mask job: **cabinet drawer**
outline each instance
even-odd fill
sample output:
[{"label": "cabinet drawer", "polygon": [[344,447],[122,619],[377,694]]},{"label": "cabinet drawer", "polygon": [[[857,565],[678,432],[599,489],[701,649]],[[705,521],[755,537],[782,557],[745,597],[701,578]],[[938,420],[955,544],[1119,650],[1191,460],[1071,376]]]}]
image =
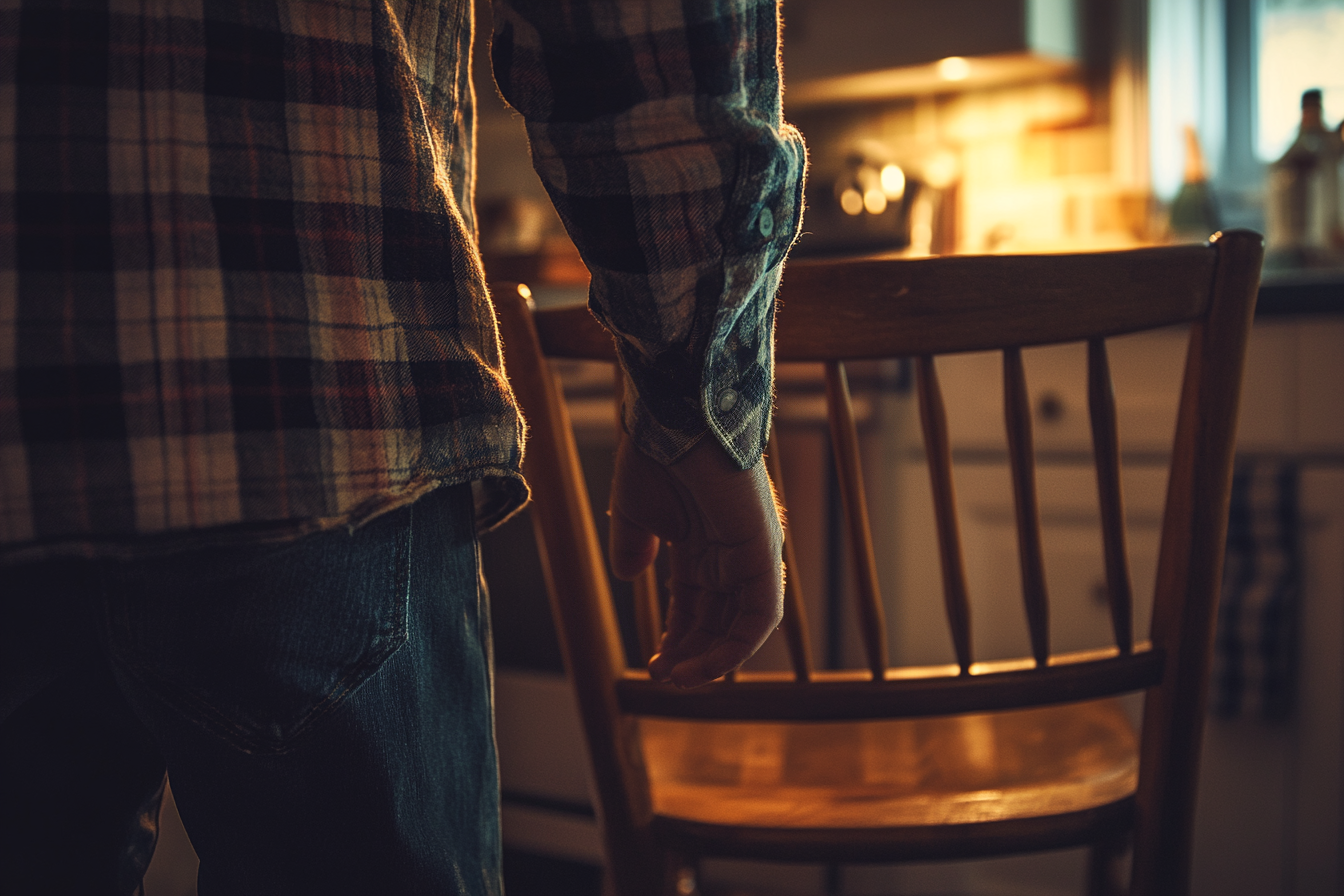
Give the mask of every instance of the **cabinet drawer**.
[{"label": "cabinet drawer", "polygon": [[1238,450],[1247,452],[1280,453],[1296,449],[1297,383],[1295,356],[1299,324],[1292,321],[1258,322],[1252,332],[1247,354],[1238,424]]},{"label": "cabinet drawer", "polygon": [[1297,324],[1296,365],[1299,404],[1298,408],[1300,449],[1307,452],[1344,452],[1344,320],[1336,318],[1314,318]]}]

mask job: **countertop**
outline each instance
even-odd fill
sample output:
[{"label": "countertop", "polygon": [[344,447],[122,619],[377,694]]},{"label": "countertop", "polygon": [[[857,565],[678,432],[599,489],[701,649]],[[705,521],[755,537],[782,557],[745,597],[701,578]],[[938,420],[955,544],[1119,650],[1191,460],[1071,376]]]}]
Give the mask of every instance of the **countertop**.
[{"label": "countertop", "polygon": [[1313,314],[1344,314],[1344,268],[1325,269],[1269,270],[1263,273],[1256,313],[1258,317],[1271,316]]}]

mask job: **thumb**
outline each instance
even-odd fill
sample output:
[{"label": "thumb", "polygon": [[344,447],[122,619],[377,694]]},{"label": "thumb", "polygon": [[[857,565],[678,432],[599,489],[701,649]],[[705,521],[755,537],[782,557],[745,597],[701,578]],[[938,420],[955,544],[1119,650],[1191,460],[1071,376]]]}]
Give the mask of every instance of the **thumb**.
[{"label": "thumb", "polygon": [[610,524],[609,543],[612,571],[620,579],[633,580],[652,563],[663,539],[676,540],[686,528],[686,516],[677,487],[666,467],[646,456],[631,444],[629,438],[623,438],[618,447],[610,503]]},{"label": "thumb", "polygon": [[619,580],[633,580],[653,562],[659,549],[659,539],[657,535],[632,520],[613,502],[610,514],[609,552],[612,571]]}]

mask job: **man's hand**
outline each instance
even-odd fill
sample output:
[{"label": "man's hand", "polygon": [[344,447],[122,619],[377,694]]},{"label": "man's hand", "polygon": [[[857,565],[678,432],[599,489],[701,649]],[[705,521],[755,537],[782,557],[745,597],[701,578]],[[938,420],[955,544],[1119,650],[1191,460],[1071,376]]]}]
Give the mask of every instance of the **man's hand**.
[{"label": "man's hand", "polygon": [[664,466],[644,455],[624,438],[619,446],[611,500],[610,545],[612,569],[618,578],[632,580],[653,562],[662,540],[670,543],[671,603],[659,653],[649,661],[652,678],[688,688],[705,684],[736,668],[754,653],[781,621],[783,609],[782,525],[763,460],[747,471],[740,471],[712,435],[707,435],[674,465]]}]

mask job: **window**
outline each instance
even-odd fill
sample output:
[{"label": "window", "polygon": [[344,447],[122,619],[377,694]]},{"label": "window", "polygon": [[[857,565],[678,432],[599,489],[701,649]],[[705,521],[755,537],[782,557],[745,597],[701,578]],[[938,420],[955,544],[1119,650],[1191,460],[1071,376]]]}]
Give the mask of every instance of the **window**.
[{"label": "window", "polygon": [[1227,113],[1226,0],[1148,0],[1149,35],[1148,44],[1149,65],[1148,94],[1152,189],[1162,199],[1171,200],[1181,186],[1184,169],[1184,129],[1192,125],[1198,134],[1209,174],[1216,179],[1222,168],[1226,137]]},{"label": "window", "polygon": [[[1184,166],[1183,128],[1192,124],[1198,133],[1209,173],[1222,196],[1237,205],[1236,192],[1250,198],[1263,184],[1263,165],[1278,158],[1297,134],[1302,91],[1311,88],[1323,89],[1326,125],[1335,126],[1344,112],[1344,0],[1148,0],[1148,94],[1151,185],[1157,196],[1169,201],[1180,187]],[[1242,226],[1260,226],[1253,217],[1229,222]]]},{"label": "window", "polygon": [[1323,91],[1324,118],[1328,126],[1335,125],[1344,115],[1344,0],[1258,0],[1258,86],[1256,102],[1255,152],[1261,162],[1271,162],[1280,157],[1296,136],[1300,119],[1300,96],[1306,89],[1317,88]]}]

